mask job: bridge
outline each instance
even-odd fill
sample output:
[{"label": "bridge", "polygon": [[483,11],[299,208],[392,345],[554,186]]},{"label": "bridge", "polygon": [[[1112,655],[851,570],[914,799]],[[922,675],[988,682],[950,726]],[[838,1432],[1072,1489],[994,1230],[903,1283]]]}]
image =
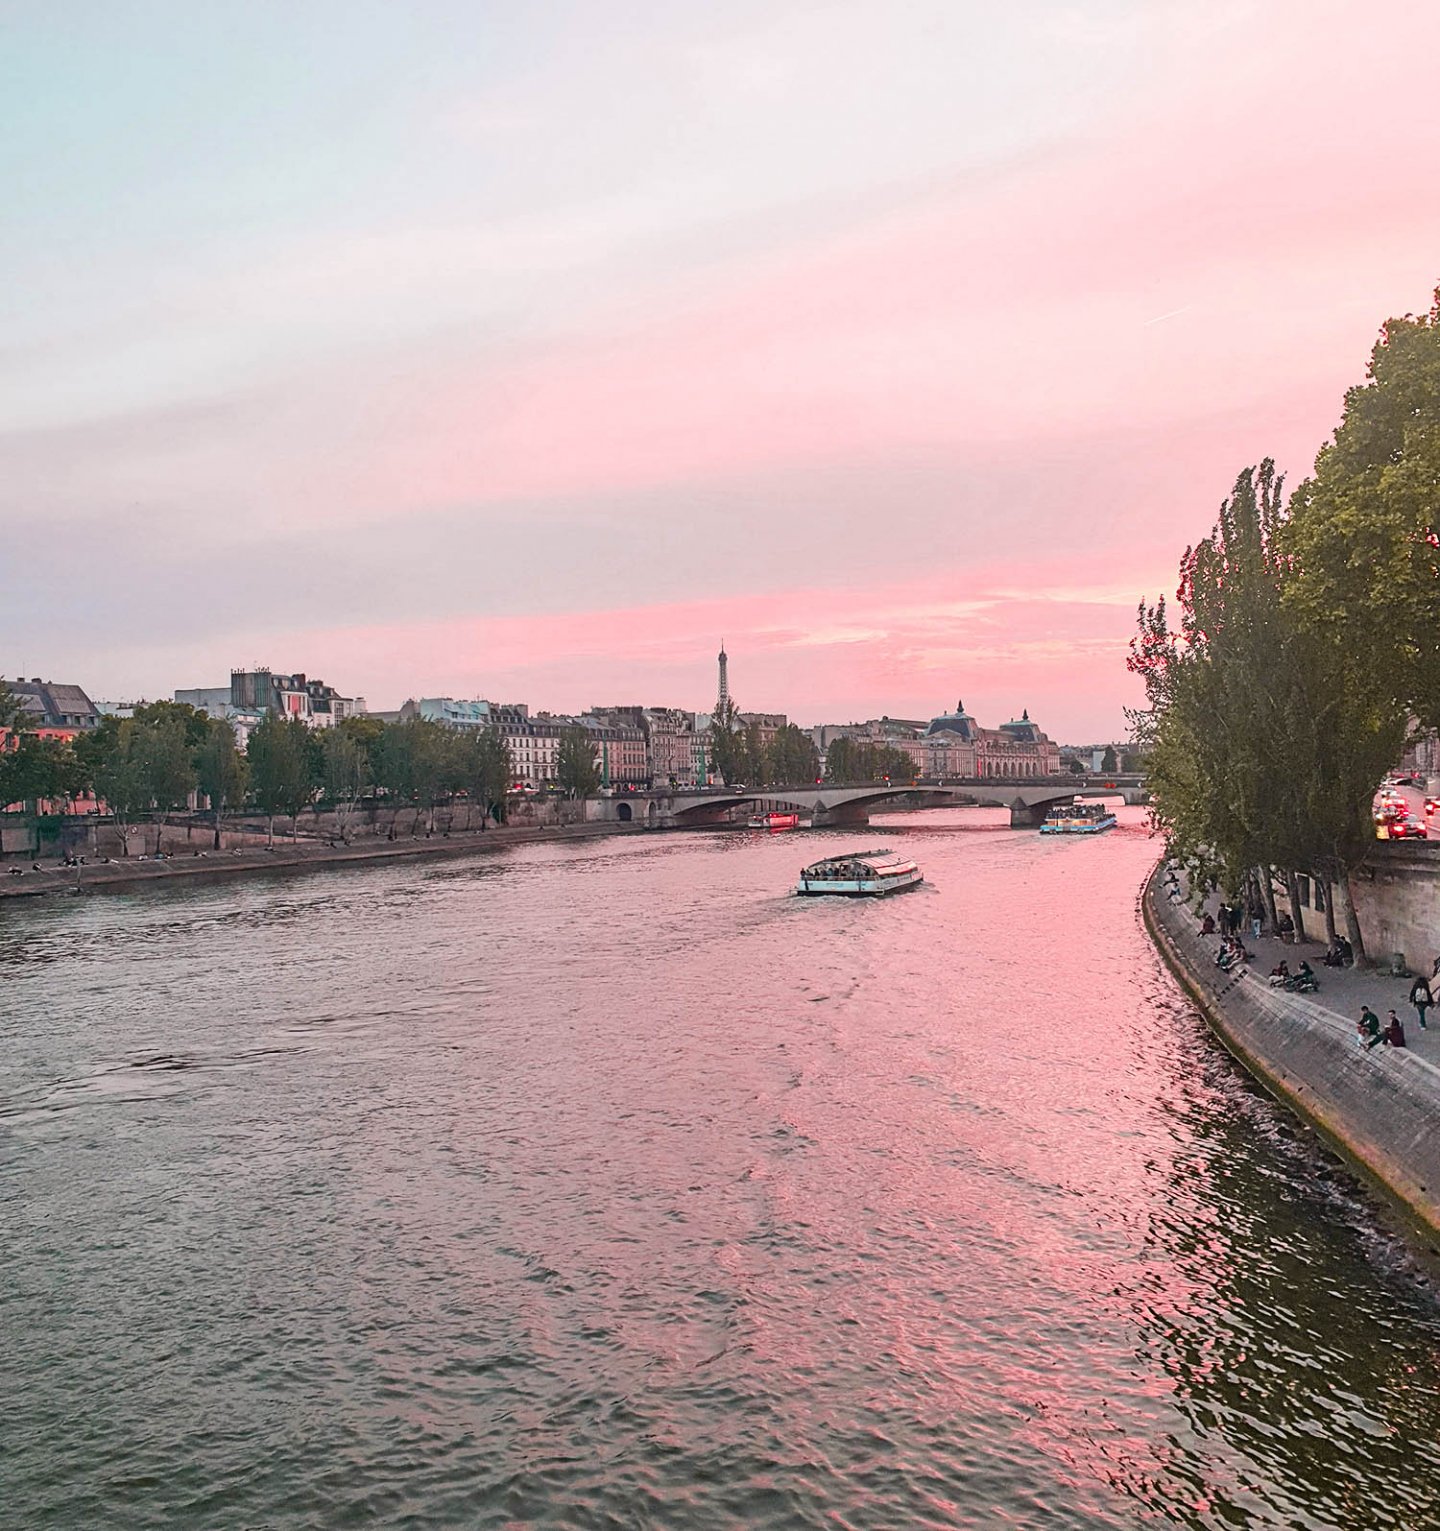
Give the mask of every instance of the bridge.
[{"label": "bridge", "polygon": [[1100,781],[1073,777],[1041,779],[953,779],[937,784],[883,782],[845,785],[824,783],[736,790],[723,788],[658,790],[589,800],[586,817],[592,820],[642,823],[651,828],[694,827],[725,822],[736,807],[797,812],[810,818],[813,827],[862,826],[869,822],[869,807],[903,797],[921,800],[921,806],[994,806],[1009,809],[1011,827],[1037,827],[1054,805],[1083,797],[1119,797],[1128,804],[1148,801],[1140,778],[1108,777]]}]

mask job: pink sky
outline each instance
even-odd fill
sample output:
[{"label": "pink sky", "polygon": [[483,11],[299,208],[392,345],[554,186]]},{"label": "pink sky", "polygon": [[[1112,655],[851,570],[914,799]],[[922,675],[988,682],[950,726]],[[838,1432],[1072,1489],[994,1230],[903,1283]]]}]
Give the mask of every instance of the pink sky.
[{"label": "pink sky", "polygon": [[[79,180],[99,147],[76,130],[72,207],[22,197],[19,246],[36,275],[0,365],[10,427],[1,433],[0,673],[45,673],[113,698],[223,681],[231,663],[306,670],[385,707],[412,695],[481,695],[562,710],[610,700],[706,708],[722,634],[740,704],[812,721],[933,714],[960,698],[988,724],[1029,709],[1054,735],[1078,742],[1120,735],[1132,691],[1122,663],[1137,601],[1169,589],[1181,548],[1204,533],[1238,469],[1270,453],[1298,480],[1334,423],[1385,316],[1424,307],[1440,271],[1440,206],[1431,189],[1440,131],[1430,100],[1431,18],[1421,4],[1040,2],[1019,20],[962,4],[896,9],[854,0],[833,9],[739,5],[724,21],[636,5],[611,29],[581,6],[566,28],[451,13],[476,52],[407,36],[416,57],[376,94],[317,105],[309,78],[253,101],[205,164],[171,163],[146,141],[128,159],[127,215],[101,233]],[[335,77],[359,76],[402,44],[364,35],[340,46]],[[194,66],[245,75],[232,40]],[[306,130],[298,157],[277,148],[286,111]],[[35,576],[64,549],[66,579]],[[207,216],[166,226],[202,198]]]}]

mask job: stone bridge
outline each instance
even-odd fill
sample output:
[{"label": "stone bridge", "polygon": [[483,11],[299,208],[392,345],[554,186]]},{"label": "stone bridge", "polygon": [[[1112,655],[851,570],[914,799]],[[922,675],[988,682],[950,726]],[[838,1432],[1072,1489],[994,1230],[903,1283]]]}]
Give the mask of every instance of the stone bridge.
[{"label": "stone bridge", "polygon": [[875,804],[903,797],[919,798],[924,806],[993,805],[1009,809],[1012,827],[1037,827],[1054,804],[1071,802],[1077,797],[1121,797],[1127,804],[1147,800],[1139,782],[1121,784],[1112,777],[1099,784],[1071,777],[1050,780],[998,779],[957,780],[934,786],[887,782],[853,785],[812,784],[801,786],[775,786],[737,791],[718,788],[629,793],[587,802],[587,819],[641,823],[653,828],[693,827],[724,822],[736,807],[797,812],[810,818],[813,827],[862,826],[869,822],[868,809]]}]

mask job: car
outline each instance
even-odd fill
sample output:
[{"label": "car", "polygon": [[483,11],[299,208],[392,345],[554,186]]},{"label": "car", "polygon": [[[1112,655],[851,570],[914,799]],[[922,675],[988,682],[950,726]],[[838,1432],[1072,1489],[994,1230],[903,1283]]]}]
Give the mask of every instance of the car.
[{"label": "car", "polygon": [[1392,839],[1428,839],[1428,830],[1425,824],[1417,818],[1407,816],[1388,825],[1388,836]]},{"label": "car", "polygon": [[1434,797],[1425,797],[1424,809],[1426,816],[1431,816],[1440,811],[1440,798]]},{"label": "car", "polygon": [[1372,817],[1376,825],[1393,823],[1407,817],[1405,805],[1382,802],[1375,807]]}]

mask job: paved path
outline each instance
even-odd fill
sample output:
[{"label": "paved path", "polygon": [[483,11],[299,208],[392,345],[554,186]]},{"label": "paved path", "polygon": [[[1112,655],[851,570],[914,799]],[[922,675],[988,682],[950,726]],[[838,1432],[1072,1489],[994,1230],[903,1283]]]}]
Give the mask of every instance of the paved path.
[{"label": "paved path", "polygon": [[[1422,1031],[1407,997],[1414,977],[1394,978],[1377,969],[1328,969],[1321,964],[1326,947],[1323,937],[1323,916],[1306,910],[1307,921],[1320,921],[1321,938],[1295,944],[1272,936],[1254,940],[1246,933],[1242,941],[1253,957],[1247,967],[1262,980],[1284,959],[1293,971],[1302,959],[1309,962],[1320,983],[1319,992],[1306,997],[1346,1019],[1353,1029],[1364,1004],[1368,1003],[1384,1023],[1392,1007],[1404,1023],[1407,1044],[1419,1056],[1440,1068],[1440,1006],[1428,1011],[1428,1028]],[[1201,912],[1216,914],[1219,900],[1216,895],[1209,896]],[[1211,953],[1218,952],[1220,936],[1203,938]],[[1440,978],[1431,982],[1440,989]]]},{"label": "paved path", "polygon": [[75,892],[77,881],[84,892],[127,888],[179,879],[287,869],[318,869],[325,866],[415,857],[435,857],[494,851],[518,843],[642,832],[640,826],[606,822],[565,826],[512,826],[396,840],[366,839],[347,846],[315,841],[277,841],[274,849],[248,848],[238,851],[210,851],[196,855],[177,854],[161,861],[133,857],[89,862],[81,869],[66,868],[52,858],[44,858],[39,872],[31,870],[29,861],[14,862],[26,869],[16,878],[0,867],[0,899]]}]

